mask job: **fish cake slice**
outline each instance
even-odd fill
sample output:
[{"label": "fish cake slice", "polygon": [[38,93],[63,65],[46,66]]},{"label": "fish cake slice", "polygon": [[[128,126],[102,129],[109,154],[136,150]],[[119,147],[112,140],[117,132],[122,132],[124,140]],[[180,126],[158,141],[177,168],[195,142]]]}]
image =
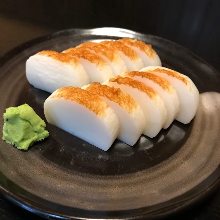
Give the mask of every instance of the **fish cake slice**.
[{"label": "fish cake slice", "polygon": [[48,122],[70,133],[105,151],[109,149],[114,141],[118,135],[119,129],[119,122],[116,114],[115,113],[100,96],[94,94],[88,91],[75,87],[64,87],[57,90],[49,96],[46,100],[44,104],[44,113],[46,118]]},{"label": "fish cake slice", "polygon": [[26,62],[26,76],[29,83],[35,87],[51,93],[57,89],[61,87],[73,85],[72,86],[82,87],[81,86],[90,83],[89,78],[78,58],[64,54],[53,51],[46,50],[38,53],[30,57]]},{"label": "fish cake slice", "polygon": [[124,39],[120,39],[119,41],[132,48],[138,55],[142,60],[144,64],[144,66],[161,66],[161,61],[158,55],[155,50],[154,50],[150,44],[147,44],[142,41],[136,39],[128,38],[122,38]]}]

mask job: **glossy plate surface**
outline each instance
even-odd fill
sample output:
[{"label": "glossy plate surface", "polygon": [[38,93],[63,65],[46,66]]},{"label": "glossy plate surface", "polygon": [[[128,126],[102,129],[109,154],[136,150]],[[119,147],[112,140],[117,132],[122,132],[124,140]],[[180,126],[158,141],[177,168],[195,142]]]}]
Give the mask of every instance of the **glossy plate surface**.
[{"label": "glossy plate surface", "polygon": [[[186,49],[174,43],[158,37],[140,34],[129,30],[114,28],[100,28],[85,30],[77,29],[65,30],[46,37],[40,38],[25,44],[8,53],[0,62],[0,82],[1,116],[6,107],[29,103],[43,119],[43,103],[49,94],[34,88],[28,84],[25,75],[25,61],[31,55],[43,49],[50,49],[60,51],[89,40],[116,39],[122,37],[128,37],[137,38],[153,45],[161,58],[163,66],[169,67],[188,75],[195,83],[202,95],[198,112],[195,119],[188,125],[183,125],[175,121],[169,129],[161,131],[156,138],[150,139],[142,136],[134,147],[130,147],[116,140],[108,152],[104,152],[69,134],[51,125],[47,126],[51,136],[46,140],[35,145],[26,152],[22,152],[0,140],[0,189],[8,198],[24,208],[45,217],[78,218],[84,219],[91,218],[145,218],[159,217],[176,211],[200,199],[217,185],[220,175],[219,169],[220,159],[220,94],[220,83],[219,74],[210,66]],[[2,116],[0,122],[2,127],[3,123]]]}]

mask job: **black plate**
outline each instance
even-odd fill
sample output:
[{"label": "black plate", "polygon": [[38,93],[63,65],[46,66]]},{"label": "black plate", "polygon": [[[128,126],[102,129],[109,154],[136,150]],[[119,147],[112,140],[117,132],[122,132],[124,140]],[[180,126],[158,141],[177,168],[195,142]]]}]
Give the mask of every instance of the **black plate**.
[{"label": "black plate", "polygon": [[[165,39],[149,35],[145,35],[124,29],[112,28],[99,28],[86,30],[76,29],[66,30],[26,43],[7,54],[0,62],[0,82],[1,116],[7,107],[27,103],[34,108],[39,115],[44,118],[43,111],[43,103],[49,94],[34,88],[29,85],[25,77],[25,61],[31,55],[43,49],[50,49],[60,51],[88,40],[116,39],[122,37],[128,37],[137,38],[153,45],[161,58],[163,65],[179,71],[187,75],[195,82],[200,92],[207,92],[201,95],[201,101],[196,118],[188,126],[175,122],[166,130],[161,131],[157,137],[152,139],[142,136],[136,145],[132,148],[123,143],[116,141],[108,152],[104,152],[65,132],[51,125],[47,126],[51,136],[46,140],[35,145],[28,152],[22,152],[8,145],[1,140],[0,157],[0,188],[4,195],[25,209],[45,217],[78,218],[84,219],[91,218],[136,218],[159,217],[176,211],[200,199],[216,186],[220,177],[219,166],[220,162],[219,113],[220,105],[219,86],[220,81],[218,73],[210,66],[186,49]],[[3,122],[1,117],[1,127]]]}]

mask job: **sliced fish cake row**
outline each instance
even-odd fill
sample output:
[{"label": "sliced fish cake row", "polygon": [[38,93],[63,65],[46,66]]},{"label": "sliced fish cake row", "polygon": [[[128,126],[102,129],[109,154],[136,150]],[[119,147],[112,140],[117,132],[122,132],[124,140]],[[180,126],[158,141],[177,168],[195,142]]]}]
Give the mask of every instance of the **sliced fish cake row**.
[{"label": "sliced fish cake row", "polygon": [[70,133],[79,137],[103,150],[108,150],[116,138],[132,146],[136,143],[140,136],[144,134],[152,138],[156,136],[162,128],[167,128],[175,119],[183,123],[189,123],[195,116],[199,100],[199,93],[195,85],[189,77],[164,67],[155,66],[144,69],[140,72],[135,71],[127,73],[122,76],[118,76],[111,79],[103,84],[97,83],[89,84],[80,88],[69,87],[59,89],[52,94],[45,102],[44,107],[45,114],[47,121],[61,128]]},{"label": "sliced fish cake row", "polygon": [[26,71],[27,81],[35,87],[51,93],[58,88],[71,85],[73,86],[80,87],[92,82],[98,82],[102,83],[114,76],[123,74],[125,72],[138,70],[149,65],[161,65],[161,62],[158,56],[151,46],[140,41],[128,39],[122,39],[120,40],[115,40],[103,41],[99,43],[91,42],[82,43],[76,47],[67,49],[62,52],[48,51],[42,51],[30,57],[26,62]]}]

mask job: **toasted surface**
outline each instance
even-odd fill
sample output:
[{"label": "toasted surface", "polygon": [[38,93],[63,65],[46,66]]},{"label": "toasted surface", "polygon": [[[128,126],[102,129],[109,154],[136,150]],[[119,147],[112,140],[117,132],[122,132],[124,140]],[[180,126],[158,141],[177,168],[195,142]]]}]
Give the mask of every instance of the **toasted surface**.
[{"label": "toasted surface", "polygon": [[118,76],[120,77],[110,79],[109,81],[111,82],[115,82],[119,84],[124,84],[130,86],[139,90],[140,90],[148,95],[148,96],[152,98],[156,96],[157,94],[153,89],[145,85],[145,84],[131,78],[127,77],[122,77]]},{"label": "toasted surface", "polygon": [[179,81],[180,79],[183,83],[187,84],[188,82],[187,78],[186,78],[180,73],[176,71],[166,68],[161,67],[158,67],[154,68],[151,70],[152,69],[146,70],[147,72],[156,73],[164,73],[168,75],[178,79]]},{"label": "toasted surface", "polygon": [[80,45],[79,44],[79,48],[91,49],[92,50],[96,53],[98,54],[102,54],[102,55],[107,57],[110,61],[112,61],[116,58],[115,55],[114,50],[110,48],[103,44],[92,42],[86,42],[84,43]]},{"label": "toasted surface", "polygon": [[106,43],[111,41],[105,41],[107,40],[103,41],[102,41],[97,44],[103,46],[103,48],[106,48],[106,50],[110,50],[114,53],[117,53],[118,55],[119,49],[118,51],[117,47],[114,47],[109,43],[110,44]]},{"label": "toasted surface", "polygon": [[44,50],[38,53],[37,54],[37,55],[41,55],[45,56],[50,57],[58,61],[66,63],[74,63],[79,61],[77,57],[71,56],[67,55],[69,54],[60,53],[55,51],[49,50]]},{"label": "toasted surface", "polygon": [[132,49],[121,42],[119,41],[102,41],[101,44],[106,45],[107,45],[120,51],[123,53],[128,57],[133,60],[137,59],[138,57],[138,56],[134,50],[132,50]]},{"label": "toasted surface", "polygon": [[70,48],[64,51],[63,50],[63,54],[67,54],[71,56],[76,56],[76,57],[85,59],[91,62],[91,63],[100,64],[105,64],[104,60],[99,56],[96,54],[92,52],[90,52],[92,51],[87,49],[89,48],[80,47],[76,47],[78,48]]},{"label": "toasted surface", "polygon": [[76,102],[84,106],[93,112],[97,115],[101,116],[105,115],[105,111],[108,107],[107,105],[99,96],[89,92],[80,88],[74,87],[64,87],[55,91],[50,97],[51,98],[60,98]]},{"label": "toasted surface", "polygon": [[92,83],[85,89],[87,90],[95,93],[105,97],[121,106],[121,107],[125,109],[129,112],[132,112],[137,106],[136,101],[129,95],[121,90],[122,89],[111,87],[106,85],[102,85],[99,83]]},{"label": "toasted surface", "polygon": [[146,78],[153,81],[163,88],[165,90],[169,91],[170,89],[170,83],[166,80],[160,77],[149,72],[145,72],[131,71],[133,72],[129,72],[127,75],[132,77],[133,76],[138,76],[144,78]]},{"label": "toasted surface", "polygon": [[128,45],[136,47],[145,52],[149,57],[153,58],[155,56],[156,52],[155,52],[150,44],[147,44],[141,41],[134,39],[128,38],[124,38],[119,40],[117,40],[123,43],[128,44]]}]

